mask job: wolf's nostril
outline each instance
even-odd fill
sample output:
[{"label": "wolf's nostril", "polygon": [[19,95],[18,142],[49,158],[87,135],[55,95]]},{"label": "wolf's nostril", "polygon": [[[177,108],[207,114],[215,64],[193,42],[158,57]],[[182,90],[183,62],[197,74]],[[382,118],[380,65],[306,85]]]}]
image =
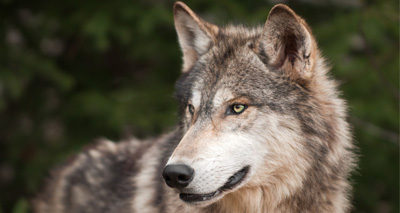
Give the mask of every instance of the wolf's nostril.
[{"label": "wolf's nostril", "polygon": [[173,165],[168,165],[164,168],[163,173],[162,175],[165,180],[166,183],[169,187],[181,189],[185,187],[192,181],[194,174],[194,170],[190,167],[186,165],[180,164],[175,164],[177,165],[171,164]]},{"label": "wolf's nostril", "polygon": [[179,175],[178,177],[178,181],[186,181],[190,179],[190,176]]}]

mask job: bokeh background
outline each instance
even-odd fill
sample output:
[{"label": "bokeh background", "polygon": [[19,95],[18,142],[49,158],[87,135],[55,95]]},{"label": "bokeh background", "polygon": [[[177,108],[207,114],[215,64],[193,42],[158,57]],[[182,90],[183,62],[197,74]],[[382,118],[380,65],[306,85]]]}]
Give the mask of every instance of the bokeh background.
[{"label": "bokeh background", "polygon": [[[174,1],[152,0],[122,0],[104,1],[0,0],[0,213],[30,213],[29,200],[39,189],[49,170],[101,135],[116,141],[133,135],[140,138],[149,137],[171,130],[177,122],[177,107],[172,95],[174,84],[180,73],[181,55],[173,25],[172,6]],[[344,98],[348,100],[350,111],[349,120],[354,128],[354,137],[359,149],[359,168],[352,176],[354,184],[354,212],[399,212],[399,2],[395,0],[295,0],[283,1],[308,21],[319,43],[320,48],[332,66],[332,75],[340,80]],[[189,6],[206,20],[221,25],[229,23],[242,23],[246,25],[263,24],[271,7],[280,1],[241,0],[229,1],[186,1]]]}]

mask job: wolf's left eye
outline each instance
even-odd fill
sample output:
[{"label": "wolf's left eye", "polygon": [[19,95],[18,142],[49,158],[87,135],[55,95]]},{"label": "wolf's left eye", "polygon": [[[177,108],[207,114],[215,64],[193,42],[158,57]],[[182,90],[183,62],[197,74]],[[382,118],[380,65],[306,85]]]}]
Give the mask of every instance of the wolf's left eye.
[{"label": "wolf's left eye", "polygon": [[236,115],[240,114],[246,110],[248,106],[244,104],[234,104],[232,105],[231,105],[227,112],[228,115]]},{"label": "wolf's left eye", "polygon": [[191,115],[193,115],[195,110],[194,106],[190,104],[188,106],[188,110]]}]

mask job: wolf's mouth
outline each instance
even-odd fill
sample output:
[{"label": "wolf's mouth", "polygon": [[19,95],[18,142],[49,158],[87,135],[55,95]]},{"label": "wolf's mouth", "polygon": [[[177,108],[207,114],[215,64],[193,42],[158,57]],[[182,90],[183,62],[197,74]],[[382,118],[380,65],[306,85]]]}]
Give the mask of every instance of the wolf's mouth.
[{"label": "wolf's mouth", "polygon": [[203,194],[194,194],[180,193],[180,199],[181,199],[186,202],[191,203],[200,202],[210,200],[216,197],[222,193],[223,192],[232,189],[243,181],[249,171],[250,166],[246,166],[240,170],[230,177],[226,183],[221,187],[217,190],[211,193]]}]

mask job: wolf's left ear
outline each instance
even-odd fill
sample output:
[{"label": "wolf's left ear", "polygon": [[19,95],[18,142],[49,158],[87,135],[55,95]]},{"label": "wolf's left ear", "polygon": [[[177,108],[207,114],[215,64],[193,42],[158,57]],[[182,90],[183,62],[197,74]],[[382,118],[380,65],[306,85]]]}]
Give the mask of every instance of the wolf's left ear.
[{"label": "wolf's left ear", "polygon": [[183,72],[187,72],[192,67],[199,57],[201,55],[207,52],[216,42],[216,38],[218,34],[219,28],[215,25],[206,22],[196,15],[188,6],[183,3],[178,1],[174,5],[174,17],[175,27],[178,35],[179,41],[183,54]]},{"label": "wolf's left ear", "polygon": [[315,40],[311,33],[310,29],[303,19],[297,15],[288,7],[282,4],[278,4],[272,8],[264,27],[263,33],[258,43],[258,51],[263,51],[267,56],[270,65],[287,73],[296,80],[307,81],[312,78],[316,59],[317,49]]}]

